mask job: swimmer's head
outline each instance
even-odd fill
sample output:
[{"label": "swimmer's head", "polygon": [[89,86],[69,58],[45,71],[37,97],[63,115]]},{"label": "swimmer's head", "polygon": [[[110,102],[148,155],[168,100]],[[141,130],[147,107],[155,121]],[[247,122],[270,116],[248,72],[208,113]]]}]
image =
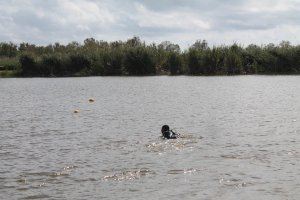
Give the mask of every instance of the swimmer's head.
[{"label": "swimmer's head", "polygon": [[167,125],[163,125],[165,126],[162,126],[161,132],[164,133],[164,132],[169,131],[169,126]]}]

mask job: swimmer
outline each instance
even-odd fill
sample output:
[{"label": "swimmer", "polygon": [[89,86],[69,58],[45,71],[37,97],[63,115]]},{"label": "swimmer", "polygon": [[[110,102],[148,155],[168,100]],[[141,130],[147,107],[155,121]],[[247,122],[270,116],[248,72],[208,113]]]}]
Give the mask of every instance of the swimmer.
[{"label": "swimmer", "polygon": [[166,139],[177,139],[179,135],[174,132],[171,130],[170,129],[168,125],[164,125],[163,127],[162,125],[161,134],[162,132],[162,137]]}]

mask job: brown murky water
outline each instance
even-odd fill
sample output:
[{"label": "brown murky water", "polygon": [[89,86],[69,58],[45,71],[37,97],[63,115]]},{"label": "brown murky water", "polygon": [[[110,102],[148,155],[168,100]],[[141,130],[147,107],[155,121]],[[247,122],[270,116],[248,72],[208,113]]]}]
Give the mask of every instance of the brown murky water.
[{"label": "brown murky water", "polygon": [[[225,77],[163,77],[112,77],[33,79],[0,79],[0,199],[231,199],[297,200],[300,196],[300,76],[247,76]],[[168,124],[182,135],[178,140],[164,140],[160,138],[160,129],[163,124]],[[94,98],[94,102],[89,102],[89,98]]]}]

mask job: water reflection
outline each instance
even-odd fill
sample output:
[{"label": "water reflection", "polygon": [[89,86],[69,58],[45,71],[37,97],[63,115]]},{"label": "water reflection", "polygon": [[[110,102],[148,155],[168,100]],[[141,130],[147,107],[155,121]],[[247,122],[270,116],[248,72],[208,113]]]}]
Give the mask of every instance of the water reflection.
[{"label": "water reflection", "polygon": [[155,141],[151,143],[146,145],[148,152],[155,152],[159,153],[170,152],[178,150],[178,151],[183,150],[192,150],[203,137],[200,136],[196,137],[191,134],[187,134],[181,133],[177,139],[172,139],[170,140],[164,139],[161,137],[160,137]]}]

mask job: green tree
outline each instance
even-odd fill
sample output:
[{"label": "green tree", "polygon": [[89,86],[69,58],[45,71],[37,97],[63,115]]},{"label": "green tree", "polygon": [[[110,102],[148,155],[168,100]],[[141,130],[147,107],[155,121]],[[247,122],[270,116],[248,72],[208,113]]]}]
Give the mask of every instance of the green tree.
[{"label": "green tree", "polygon": [[225,59],[224,60],[224,66],[226,70],[227,73],[232,75],[235,74],[241,74],[243,71],[243,62],[241,53],[241,49],[238,45],[234,44],[227,50]]},{"label": "green tree", "polygon": [[181,70],[181,67],[182,63],[181,58],[179,54],[180,53],[171,52],[168,57],[168,68],[171,74],[174,75],[179,74]]},{"label": "green tree", "polygon": [[38,75],[39,73],[37,64],[33,56],[28,54],[27,55],[25,54],[20,56],[19,60],[21,67],[21,73],[25,76],[31,76]]},{"label": "green tree", "polygon": [[148,50],[144,47],[134,47],[136,48],[132,48],[128,49],[125,53],[124,62],[124,68],[129,75],[151,75],[155,74],[155,64],[152,56]]},{"label": "green tree", "polygon": [[122,62],[123,56],[121,52],[116,50],[112,51],[106,52],[103,54],[103,59],[104,75],[122,75]]},{"label": "green tree", "polygon": [[17,54],[17,46],[14,44],[10,42],[11,43],[0,43],[0,56],[15,57]]}]

